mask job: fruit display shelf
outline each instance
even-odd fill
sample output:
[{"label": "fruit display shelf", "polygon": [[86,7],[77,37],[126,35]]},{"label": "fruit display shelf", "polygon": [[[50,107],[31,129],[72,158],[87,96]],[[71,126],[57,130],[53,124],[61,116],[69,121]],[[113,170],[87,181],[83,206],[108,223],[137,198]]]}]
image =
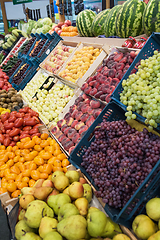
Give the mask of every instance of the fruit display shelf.
[{"label": "fruit display shelf", "polygon": [[[131,75],[132,71],[137,72],[137,66],[142,59],[146,59],[152,56],[153,56],[155,50],[156,50],[160,51],[160,33],[152,33],[152,34],[148,39],[146,42],[146,43],[132,63],[130,67],[123,77],[111,96],[111,99],[117,103],[122,109],[126,110],[127,108],[128,107],[121,102],[120,101],[120,93],[122,93],[123,89],[122,84],[123,80],[128,78]],[[146,118],[136,112],[132,112],[136,115],[136,119],[141,122],[144,123],[145,123]],[[160,129],[160,125],[158,124],[157,130],[159,131]],[[145,79],[144,80],[145,82]]]},{"label": "fruit display shelf", "polygon": [[73,150],[80,140],[84,135],[87,130],[92,124],[101,112],[105,105],[83,93],[80,89],[76,89],[74,92],[75,94],[65,107],[61,112],[59,116],[60,120],[58,121],[56,126],[50,125],[49,128],[51,132],[54,136],[57,141],[64,149],[68,155],[69,156],[72,150]]},{"label": "fruit display shelf", "polygon": [[7,63],[11,56],[17,55],[19,50],[28,39],[23,37],[22,36],[19,40],[7,56],[1,64],[0,66],[2,66],[2,65]]},{"label": "fruit display shelf", "polygon": [[[134,217],[139,214],[143,213],[145,209],[145,205],[148,200],[154,197],[159,195],[160,176],[159,173],[160,161],[159,159],[150,172],[145,179],[133,194],[127,202],[122,208],[118,208],[112,207],[107,204],[103,205],[105,211],[113,221],[129,228],[131,228]],[[99,124],[104,121],[111,122],[119,120],[124,120],[126,119],[124,110],[114,102],[110,102],[104,109],[87,131],[81,140],[77,145],[70,155],[69,161],[77,168],[80,168],[81,170],[95,188],[97,191],[98,188],[91,176],[87,172],[85,168],[81,165],[83,156],[89,147],[95,139],[95,128],[99,129],[98,128]],[[134,127],[135,128],[135,126],[139,126],[137,121]],[[143,128],[140,131],[145,127],[143,124]]]},{"label": "fruit display shelf", "polygon": [[114,90],[122,78],[125,73],[128,69],[139,51],[135,50],[136,49],[131,49],[119,47],[115,47],[113,48],[112,48],[108,56],[104,59],[102,63],[99,63],[99,65],[88,79],[83,83],[82,79],[78,79],[77,83],[80,88],[81,86],[81,90],[85,92],[87,94],[99,100],[105,104],[107,104],[110,100],[111,95]]},{"label": "fruit display shelf", "polygon": [[79,43],[79,45],[76,50],[74,54],[71,56],[69,58],[64,64],[57,76],[60,80],[71,86],[76,87],[77,87],[77,83],[79,78],[81,78],[81,82],[85,82],[86,80],[93,72],[103,60],[107,56],[109,52],[108,46],[106,43],[105,45],[92,43]]},{"label": "fruit display shelf", "polygon": [[[62,67],[64,63],[68,60],[69,57],[73,55],[76,49],[78,44],[77,42],[73,42],[65,41],[61,40],[57,45],[50,53],[48,50],[49,54],[46,58],[45,58],[43,62],[41,62],[39,66],[43,69],[49,74],[53,76],[54,75],[58,74],[58,73]],[[71,51],[73,52],[70,52]]]},{"label": "fruit display shelf", "polygon": [[[21,208],[20,209],[20,205],[18,199],[9,199],[9,195],[5,193],[4,195],[3,193],[2,199],[3,207],[6,213],[7,217],[8,225],[10,229],[12,237],[12,239],[15,239],[15,226],[17,222],[18,215]],[[96,197],[93,190],[92,195],[92,199],[89,205],[89,207],[94,207],[98,209],[108,216],[104,210],[100,203]],[[67,167],[69,171],[77,171],[79,174],[80,178],[83,178],[81,179],[86,180],[85,183],[88,184],[94,189],[92,185],[85,176],[80,170],[81,169],[77,169],[72,165],[70,165]],[[137,240],[137,239],[130,229],[129,229],[122,225],[119,225],[120,228],[123,234],[127,235],[131,240]],[[12,207],[11,205],[12,203]]]}]

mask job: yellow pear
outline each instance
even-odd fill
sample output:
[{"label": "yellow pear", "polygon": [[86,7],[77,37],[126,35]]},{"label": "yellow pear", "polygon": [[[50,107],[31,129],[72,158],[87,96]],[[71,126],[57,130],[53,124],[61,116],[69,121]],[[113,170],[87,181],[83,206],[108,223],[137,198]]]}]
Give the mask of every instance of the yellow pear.
[{"label": "yellow pear", "polygon": [[19,200],[19,204],[23,209],[27,209],[27,205],[34,200],[35,200],[34,196],[30,194],[25,194],[21,196]]},{"label": "yellow pear", "polygon": [[88,201],[87,199],[82,197],[83,198],[80,198],[76,199],[74,205],[75,203],[75,205],[79,211],[80,215],[84,216],[87,215],[88,211],[88,204],[89,206]]}]

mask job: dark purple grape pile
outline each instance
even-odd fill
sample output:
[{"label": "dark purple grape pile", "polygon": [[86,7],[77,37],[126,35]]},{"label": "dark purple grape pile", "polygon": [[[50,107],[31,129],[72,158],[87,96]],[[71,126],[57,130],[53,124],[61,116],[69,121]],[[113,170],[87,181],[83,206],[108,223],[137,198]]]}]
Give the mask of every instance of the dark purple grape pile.
[{"label": "dark purple grape pile", "polygon": [[47,51],[47,49],[51,43],[51,41],[49,41],[43,48],[41,51],[41,52],[38,56],[39,59],[45,51],[46,49]]},{"label": "dark purple grape pile", "polygon": [[42,39],[38,44],[31,55],[31,57],[33,57],[37,56],[42,49],[45,44],[47,40],[48,39]]},{"label": "dark purple grape pile", "polygon": [[23,51],[22,54],[27,54],[31,47],[34,42],[35,42],[36,38],[37,37],[32,37],[34,38],[31,38]]},{"label": "dark purple grape pile", "polygon": [[18,85],[21,83],[24,78],[24,74],[29,66],[29,64],[25,64],[23,68],[21,68],[19,72],[13,77],[13,81],[12,82]]},{"label": "dark purple grape pile", "polygon": [[96,128],[94,133],[95,139],[88,148],[83,156],[81,165],[85,168],[88,173],[92,178],[95,184],[99,189],[96,193],[96,196],[102,198],[104,203],[106,203],[110,206],[117,208],[122,208],[128,201],[144,180],[158,161],[160,157],[160,137],[154,134],[149,133],[147,129],[143,129],[143,132],[140,132],[129,126],[126,121],[122,120],[118,121],[107,122],[106,120],[102,120],[104,121]]},{"label": "dark purple grape pile", "polygon": [[10,78],[12,75],[20,65],[22,62],[22,60],[18,59],[17,61],[9,71],[8,72],[7,74]]}]

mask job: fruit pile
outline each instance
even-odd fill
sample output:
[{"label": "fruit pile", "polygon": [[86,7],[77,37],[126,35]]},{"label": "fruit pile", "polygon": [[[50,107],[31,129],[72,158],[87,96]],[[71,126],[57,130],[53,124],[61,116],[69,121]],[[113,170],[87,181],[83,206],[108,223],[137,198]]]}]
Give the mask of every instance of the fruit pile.
[{"label": "fruit pile", "polygon": [[0,91],[3,90],[8,91],[11,87],[12,89],[12,85],[8,82],[9,78],[6,74],[6,73],[3,72],[1,68],[0,69]]},{"label": "fruit pile", "polygon": [[12,113],[6,112],[7,113],[1,115],[0,118],[0,143],[7,147],[8,146],[15,146],[16,142],[23,138],[29,137],[33,138],[35,136],[39,136],[40,134],[38,128],[39,125],[41,125],[40,121],[38,118],[39,114],[28,107],[24,107],[24,108],[19,109],[19,112],[15,111],[10,112]]},{"label": "fruit pile", "polygon": [[31,54],[28,54],[32,57],[34,57],[38,55],[42,49],[45,44],[47,40],[48,39],[43,39],[39,41],[36,47],[36,44],[35,47],[34,47],[32,52],[31,50]]},{"label": "fruit pile", "polygon": [[160,137],[149,132],[144,128],[142,132],[140,132],[128,125],[126,121],[123,120],[108,122],[104,119],[98,126],[95,130],[94,135],[95,135],[95,139],[88,148],[83,156],[81,165],[85,168],[87,172],[92,178],[95,184],[100,190],[96,192],[96,196],[102,198],[104,203],[115,208],[120,208],[124,207],[133,194],[139,187],[151,171],[160,158]]},{"label": "fruit pile", "polygon": [[78,50],[77,49],[72,59],[67,64],[64,70],[59,73],[58,75],[63,78],[67,80],[75,83],[77,79],[82,77],[87,71],[90,67],[91,65],[96,59],[99,55],[101,53],[102,49],[96,48],[92,46],[85,46]]},{"label": "fruit pile", "polygon": [[47,124],[52,121],[53,125],[56,125],[59,119],[58,115],[60,114],[65,106],[69,101],[72,97],[74,93],[73,94],[73,89],[72,89],[66,85],[59,83],[57,83],[48,91],[43,88],[42,91],[40,88],[37,92],[36,97],[35,97],[29,102],[29,106],[37,112],[39,113],[39,116],[44,123]]},{"label": "fruit pile", "polygon": [[98,116],[101,112],[104,107],[104,105],[100,103],[100,102],[96,100],[92,100],[91,97],[86,96],[86,94],[83,94],[76,99],[74,104],[70,107],[69,112],[66,113],[63,119],[62,119],[57,122],[57,126],[55,126],[52,130],[52,132],[65,149],[66,150],[70,153],[75,147],[88,129]]},{"label": "fruit pile", "polygon": [[70,26],[68,27],[64,27],[63,26],[62,31],[60,35],[61,36],[66,36],[73,37],[78,35],[78,32],[77,27]]},{"label": "fruit pile", "polygon": [[26,63],[22,65],[18,71],[13,77],[12,79],[12,83],[16,83],[14,84],[19,85],[23,80],[26,75],[25,73],[29,67],[29,65],[30,64]]},{"label": "fruit pile", "polygon": [[[47,136],[49,135],[45,133],[41,134],[39,133],[32,138],[28,137],[22,139],[14,146],[5,147],[4,145],[0,145],[0,171],[1,183],[0,194],[8,191],[12,198],[16,197],[20,194],[20,190],[24,187],[32,187],[38,179],[48,179],[54,171],[58,170],[63,172],[67,172],[66,166],[68,166],[69,162],[65,155],[61,151],[59,146],[54,139]],[[33,128],[32,132],[36,132],[37,128]]]},{"label": "fruit pile", "polygon": [[27,83],[27,84],[23,90],[22,92],[21,90],[21,94],[23,98],[26,102],[30,102],[32,98],[35,94],[45,81],[47,79],[48,75],[43,73],[41,73],[36,77],[35,75],[31,80],[31,81]]},{"label": "fruit pile", "polygon": [[9,90],[7,91],[4,89],[0,91],[0,107],[7,109],[9,109],[11,111],[17,111],[21,108],[23,107],[23,103],[22,96],[19,94],[17,92],[14,88],[9,88]]},{"label": "fruit pile", "polygon": [[65,174],[61,172],[57,171],[52,175],[51,180],[45,181],[41,179],[35,183],[35,186],[31,188],[26,188],[22,189],[23,195],[20,197],[19,202],[21,209],[18,217],[18,221],[15,227],[15,236],[17,240],[23,240],[31,238],[31,237],[38,240],[42,239],[47,240],[51,239],[54,240],[61,240],[65,238],[67,240],[72,239],[76,240],[83,239],[96,239],[100,237],[103,239],[107,237],[108,240],[112,238],[114,240],[123,239],[130,240],[130,238],[123,234],[118,224],[115,223],[101,211],[97,208],[89,205],[92,199],[92,190],[90,185],[86,183],[85,179],[81,177],[77,171],[67,171]]},{"label": "fruit pile", "polygon": [[122,78],[125,73],[128,69],[136,56],[137,53],[133,51],[129,52],[125,52],[125,53],[116,51],[116,52],[112,54],[107,58],[103,60],[103,64],[97,68],[96,72],[93,76],[89,77],[87,81],[82,85],[81,90],[85,92],[85,93],[95,97],[95,98],[99,99],[108,103],[110,101],[110,97],[112,93]]},{"label": "fruit pile", "polygon": [[52,28],[49,32],[51,35],[54,31],[59,35],[61,35],[62,31],[63,26],[64,27],[68,27],[71,26],[71,21],[69,20],[64,21],[66,22],[60,22],[52,27]]},{"label": "fruit pile", "polygon": [[50,55],[49,59],[48,59],[42,64],[42,68],[46,69],[46,70],[55,74],[56,74],[59,69],[61,68],[64,63],[68,58],[72,52],[73,52],[74,48],[67,46],[63,45],[61,46],[57,46],[54,50]]},{"label": "fruit pile", "polygon": [[7,60],[6,58],[6,61],[4,61],[1,67],[3,69],[3,73],[4,72],[8,73],[17,62],[18,61],[18,57],[13,55],[14,54],[10,54],[10,55]]},{"label": "fruit pile", "polygon": [[[25,54],[26,55],[32,46],[36,39],[36,37],[34,37],[30,39],[24,49],[23,48],[22,54]],[[21,52],[21,49],[20,50]]]},{"label": "fruit pile", "polygon": [[141,61],[140,65],[138,66],[138,70],[136,74],[132,74],[125,80],[123,80],[122,84],[123,90],[121,94],[120,95],[120,101],[125,105],[127,105],[127,110],[128,112],[124,115],[126,115],[128,120],[137,118],[136,117],[134,113],[133,115],[133,111],[134,111],[146,118],[145,123],[150,125],[150,129],[155,128],[158,126],[156,125],[160,123],[160,116],[159,118],[160,108],[159,104],[160,98],[160,89],[159,85],[160,81],[159,64],[160,58],[160,54],[158,51],[154,51],[154,55],[153,56]]},{"label": "fruit pile", "polygon": [[11,59],[11,66],[8,62],[5,66],[2,66],[2,69],[5,69],[3,71],[7,73],[7,76],[11,77],[16,70],[20,65],[22,62],[22,60],[17,58],[18,57],[14,57],[14,58],[13,62]]},{"label": "fruit pile", "polygon": [[148,201],[145,208],[146,208],[146,214],[141,214],[135,217],[135,218],[132,224],[132,228],[137,237],[143,240],[148,239],[148,240],[159,239],[160,235],[160,213],[159,209],[160,203],[160,198],[156,197],[157,198],[153,198]]}]

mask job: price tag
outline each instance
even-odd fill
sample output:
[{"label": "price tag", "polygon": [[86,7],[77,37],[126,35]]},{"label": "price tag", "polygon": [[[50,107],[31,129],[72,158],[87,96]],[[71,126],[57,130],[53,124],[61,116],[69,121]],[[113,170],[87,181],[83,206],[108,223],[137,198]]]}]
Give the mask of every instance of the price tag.
[{"label": "price tag", "polygon": [[49,48],[46,52],[47,56],[48,54],[49,56],[50,50]]}]

